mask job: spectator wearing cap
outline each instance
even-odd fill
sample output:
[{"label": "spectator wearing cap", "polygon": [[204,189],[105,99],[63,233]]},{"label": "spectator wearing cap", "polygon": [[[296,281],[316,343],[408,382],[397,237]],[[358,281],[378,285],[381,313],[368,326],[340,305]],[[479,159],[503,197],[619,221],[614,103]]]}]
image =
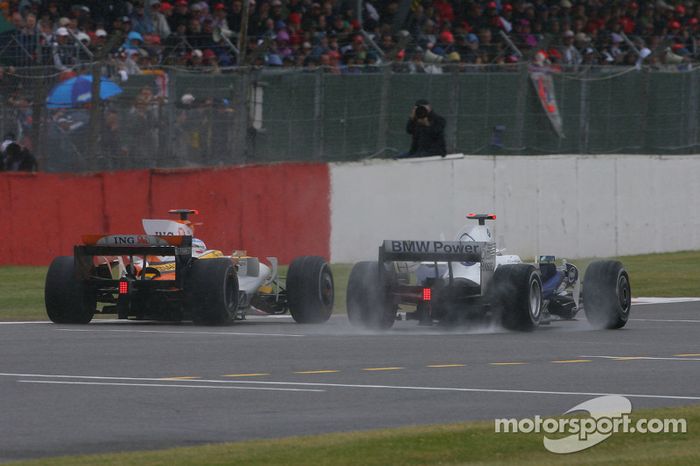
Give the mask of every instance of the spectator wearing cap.
[{"label": "spectator wearing cap", "polygon": [[92,35],[91,46],[91,50],[95,51],[105,45],[107,37],[107,33],[105,29],[101,28],[97,28]]},{"label": "spectator wearing cap", "polygon": [[495,32],[503,28],[500,19],[497,2],[493,1],[489,1],[486,6],[484,22]]},{"label": "spectator wearing cap", "polygon": [[295,12],[289,14],[287,21],[287,25],[286,29],[290,37],[290,44],[293,46],[298,48],[302,43],[310,37],[310,34],[306,35],[308,34],[302,29],[302,15]]},{"label": "spectator wearing cap", "polygon": [[460,53],[461,61],[465,63],[472,64],[477,64],[479,55],[478,53],[479,45],[479,40],[477,35],[473,33],[469,33],[464,36],[465,45],[456,49]]},{"label": "spectator wearing cap", "polygon": [[561,58],[561,63],[570,66],[576,66],[581,64],[583,60],[581,53],[574,44],[575,35],[572,30],[566,30],[562,35]]},{"label": "spectator wearing cap", "polygon": [[128,35],[132,28],[130,16],[124,16],[119,18],[114,21],[113,26],[115,30],[121,30],[124,35]]},{"label": "spectator wearing cap", "polygon": [[353,37],[350,45],[340,50],[344,53],[347,52],[352,52],[351,58],[353,59],[353,65],[359,65],[363,64],[366,58],[368,49],[362,34],[355,34]]},{"label": "spectator wearing cap", "polygon": [[169,25],[172,31],[176,30],[179,24],[189,25],[189,22],[192,16],[190,12],[189,5],[187,0],[175,0],[174,6],[174,10],[169,19]]},{"label": "spectator wearing cap", "polygon": [[172,33],[173,28],[171,26],[171,19],[174,12],[174,8],[173,4],[169,1],[161,1],[159,9],[159,13],[161,13],[168,23],[168,27]]},{"label": "spectator wearing cap", "polygon": [[127,81],[129,76],[141,74],[141,71],[135,59],[134,60],[135,53],[130,53],[121,46],[115,55],[113,63],[116,75],[118,75],[121,81]]},{"label": "spectator wearing cap", "polygon": [[224,3],[219,2],[214,4],[213,8],[212,17],[212,27],[219,30],[220,32],[225,33],[227,37],[230,37],[232,34],[231,30],[228,24],[227,13]]},{"label": "spectator wearing cap", "polygon": [[440,33],[437,45],[439,47],[442,49],[442,54],[440,54],[445,56],[454,51],[454,45],[455,41],[454,36],[451,31],[445,30]]},{"label": "spectator wearing cap", "polygon": [[512,32],[514,20],[513,19],[513,6],[509,3],[504,3],[501,8],[499,19],[500,25],[499,25],[502,30],[508,34]]},{"label": "spectator wearing cap", "polygon": [[212,74],[220,74],[221,71],[218,58],[215,52],[211,49],[205,49],[203,52],[203,58],[202,65],[204,70]]},{"label": "spectator wearing cap", "polygon": [[[167,19],[165,15],[162,11],[163,9],[168,10],[169,6],[171,11],[172,9],[169,3],[165,4],[158,0],[150,0],[150,7],[151,9],[149,13],[152,29],[151,33],[157,35],[162,40],[166,39],[171,35],[171,30]],[[165,9],[163,5],[167,5]]]},{"label": "spectator wearing cap", "polygon": [[529,19],[524,18],[516,21],[514,27],[514,41],[518,47],[525,49],[531,49],[537,46],[538,40],[531,30],[531,24]]},{"label": "spectator wearing cap", "polygon": [[61,72],[70,70],[78,64],[76,48],[66,27],[59,27],[54,34],[55,40],[52,45],[52,58],[54,67]]},{"label": "spectator wearing cap", "polygon": [[275,37],[274,46],[275,53],[281,57],[282,59],[293,56],[293,51],[289,45],[289,41],[290,37],[286,30],[282,29],[283,30],[278,31]]},{"label": "spectator wearing cap", "polygon": [[90,62],[93,56],[91,49],[91,40],[90,36],[86,33],[81,31],[76,34],[74,39],[77,46],[76,49],[76,54],[80,63]]},{"label": "spectator wearing cap", "polygon": [[295,55],[295,66],[300,67],[304,67],[306,62],[311,56],[312,49],[312,45],[309,41],[304,41]]},{"label": "spectator wearing cap", "polygon": [[204,59],[203,56],[203,51],[199,49],[194,49],[189,56],[188,63],[188,67],[196,69],[202,67]]}]

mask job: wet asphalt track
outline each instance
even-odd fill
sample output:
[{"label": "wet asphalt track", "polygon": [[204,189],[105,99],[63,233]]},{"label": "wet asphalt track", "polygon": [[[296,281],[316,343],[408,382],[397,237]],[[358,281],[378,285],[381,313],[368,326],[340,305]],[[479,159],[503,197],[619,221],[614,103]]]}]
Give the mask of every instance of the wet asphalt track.
[{"label": "wet asphalt track", "polygon": [[95,321],[86,327],[37,323],[0,324],[0,461],[58,455],[160,448],[249,439],[481,419],[560,414],[579,403],[600,394],[615,393],[629,396],[635,408],[700,403],[700,302],[634,305],[630,323],[621,331],[592,331],[584,321],[555,323],[528,334],[510,333],[495,329],[452,330],[418,327],[414,321],[400,322],[389,332],[378,334],[356,330],[340,315],[324,325],[296,325],[288,318],[254,318],[222,328],[140,322]]}]

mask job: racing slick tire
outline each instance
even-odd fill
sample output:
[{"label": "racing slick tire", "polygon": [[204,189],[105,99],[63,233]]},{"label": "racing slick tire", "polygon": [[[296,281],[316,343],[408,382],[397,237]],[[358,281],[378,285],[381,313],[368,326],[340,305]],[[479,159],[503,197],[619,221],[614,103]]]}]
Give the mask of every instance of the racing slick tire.
[{"label": "racing slick tire", "polygon": [[348,317],[351,324],[377,330],[386,330],[393,326],[396,319],[396,307],[391,301],[391,297],[388,292],[387,273],[381,273],[377,262],[368,261],[356,263],[350,272],[346,298],[346,305]]},{"label": "racing slick tire", "polygon": [[222,325],[228,323],[234,318],[238,304],[239,286],[237,274],[232,261],[228,258],[213,258],[209,259],[194,260],[189,271],[185,285],[187,300],[187,307],[191,314],[193,322],[198,325]]},{"label": "racing slick tire", "polygon": [[332,313],[334,302],[334,282],[332,272],[329,265],[322,257],[314,256],[301,256],[293,260],[288,269],[286,281],[287,296],[290,313],[296,323],[322,323],[327,321]]},{"label": "racing slick tire", "polygon": [[593,262],[588,266],[584,279],[582,297],[587,320],[594,328],[603,329],[619,329],[627,323],[631,306],[631,288],[628,274],[620,261],[602,260]]},{"label": "racing slick tire", "polygon": [[48,270],[45,282],[45,304],[48,317],[52,322],[62,324],[86,324],[91,321],[96,310],[97,301],[96,294],[88,289],[76,277],[74,256],[60,256],[53,260]]},{"label": "racing slick tire", "polygon": [[500,308],[501,323],[505,329],[520,331],[530,331],[539,325],[542,313],[542,285],[541,278],[536,268],[529,264],[506,264],[497,268],[492,279],[492,292],[495,299]]}]

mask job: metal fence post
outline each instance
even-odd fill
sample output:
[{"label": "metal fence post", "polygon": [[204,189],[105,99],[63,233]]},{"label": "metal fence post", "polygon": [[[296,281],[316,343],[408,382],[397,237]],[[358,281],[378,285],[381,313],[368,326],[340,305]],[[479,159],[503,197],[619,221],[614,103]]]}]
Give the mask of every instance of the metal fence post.
[{"label": "metal fence post", "polygon": [[516,111],[514,135],[514,143],[517,150],[522,150],[525,146],[525,117],[527,109],[527,101],[529,86],[530,86],[528,68],[527,64],[519,66],[519,73],[518,87],[516,101]]},{"label": "metal fence post", "polygon": [[688,115],[687,126],[688,130],[686,136],[686,148],[684,152],[688,153],[692,153],[697,146],[698,140],[697,136],[698,132],[698,97],[697,72],[688,74],[690,82],[689,85],[689,95],[687,100],[688,104]]},{"label": "metal fence post", "polygon": [[459,78],[460,74],[454,71],[450,73],[451,84],[448,120],[446,124],[448,130],[446,134],[446,146],[448,153],[456,153],[457,130],[459,118],[460,94]]},{"label": "metal fence post", "polygon": [[389,99],[389,92],[392,74],[390,66],[382,66],[382,78],[380,96],[380,102],[378,128],[377,143],[374,153],[382,153],[386,150],[387,146],[388,117]]},{"label": "metal fence post", "polygon": [[579,80],[580,86],[580,104],[579,127],[578,150],[579,153],[589,153],[589,141],[590,119],[589,87],[587,78],[591,70],[586,70],[586,78]]},{"label": "metal fence post", "polygon": [[316,69],[314,76],[315,83],[314,94],[314,113],[313,117],[314,123],[313,135],[314,145],[312,151],[314,159],[321,160],[324,158],[325,141],[324,134],[324,102],[325,98],[324,87],[324,70],[320,67]]}]

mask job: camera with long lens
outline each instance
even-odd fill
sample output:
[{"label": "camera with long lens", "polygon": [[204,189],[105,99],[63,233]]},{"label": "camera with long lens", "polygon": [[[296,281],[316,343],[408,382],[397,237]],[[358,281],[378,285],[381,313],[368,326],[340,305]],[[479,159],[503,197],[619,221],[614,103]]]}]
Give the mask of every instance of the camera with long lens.
[{"label": "camera with long lens", "polygon": [[423,105],[417,105],[415,109],[415,118],[417,119],[421,119],[427,117],[429,113],[429,111],[427,107]]}]

